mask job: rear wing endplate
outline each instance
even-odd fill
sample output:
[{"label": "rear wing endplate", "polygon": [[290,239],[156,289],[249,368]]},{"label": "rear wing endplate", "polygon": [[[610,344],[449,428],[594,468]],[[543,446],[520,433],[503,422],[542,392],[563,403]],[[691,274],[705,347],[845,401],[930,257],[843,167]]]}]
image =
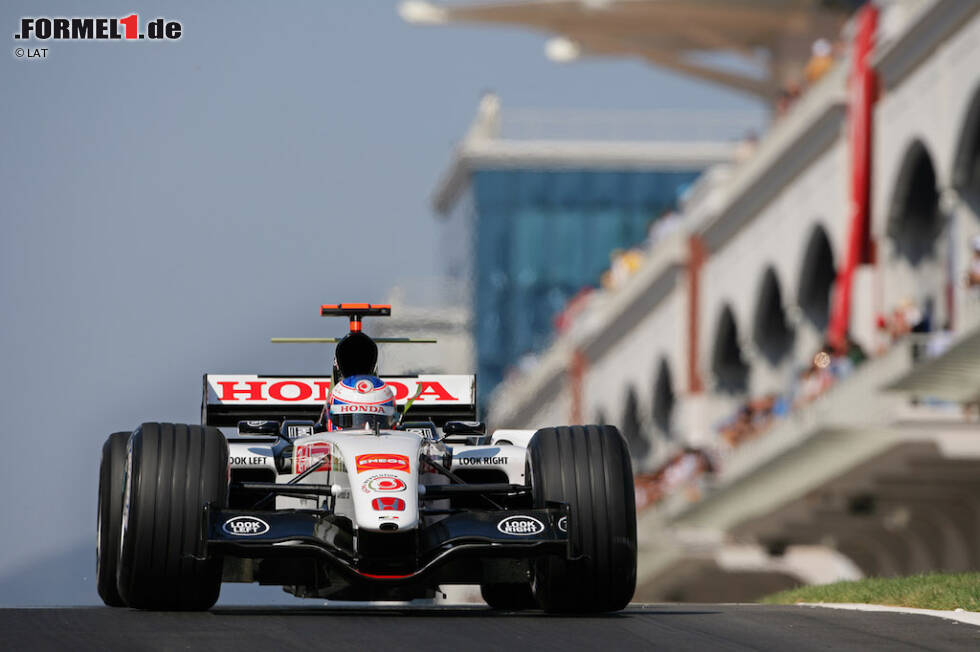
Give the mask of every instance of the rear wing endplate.
[{"label": "rear wing endplate", "polygon": [[[317,421],[329,395],[331,380],[330,376],[303,376],[230,374],[206,374],[203,379],[203,390],[201,424],[207,426],[234,427],[242,420],[275,420],[296,419]],[[409,413],[411,421],[430,420],[440,426],[449,420],[476,420],[476,377],[472,375],[423,374],[414,376],[386,376],[382,378],[394,389],[397,404],[401,411],[412,396],[418,395]]]}]

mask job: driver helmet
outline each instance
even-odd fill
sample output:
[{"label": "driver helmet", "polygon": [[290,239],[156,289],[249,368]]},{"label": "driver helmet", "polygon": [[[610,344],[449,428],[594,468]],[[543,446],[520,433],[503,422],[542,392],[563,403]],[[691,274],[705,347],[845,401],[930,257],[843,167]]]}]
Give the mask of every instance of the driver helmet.
[{"label": "driver helmet", "polygon": [[353,375],[340,380],[332,390],[325,410],[328,414],[328,426],[329,430],[344,429],[359,429],[390,428],[395,421],[397,415],[393,390],[381,379],[372,375]]}]

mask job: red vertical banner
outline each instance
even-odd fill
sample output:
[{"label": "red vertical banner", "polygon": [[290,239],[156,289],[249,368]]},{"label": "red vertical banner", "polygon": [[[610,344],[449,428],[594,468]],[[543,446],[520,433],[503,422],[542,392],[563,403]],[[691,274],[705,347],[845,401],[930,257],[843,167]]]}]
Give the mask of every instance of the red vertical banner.
[{"label": "red vertical banner", "polygon": [[876,98],[876,75],[869,61],[877,26],[878,8],[872,3],[867,3],[859,10],[852,54],[852,66],[849,84],[848,133],[851,154],[849,234],[845,256],[838,269],[827,337],[836,350],[845,348],[849,325],[854,271],[859,264],[871,262],[870,227],[870,204],[871,156],[873,108]]}]

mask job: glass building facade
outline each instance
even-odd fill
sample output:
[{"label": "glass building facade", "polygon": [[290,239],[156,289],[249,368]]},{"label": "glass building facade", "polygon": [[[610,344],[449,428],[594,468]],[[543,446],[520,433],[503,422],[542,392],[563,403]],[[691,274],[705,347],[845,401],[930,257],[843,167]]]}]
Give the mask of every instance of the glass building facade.
[{"label": "glass building facade", "polygon": [[674,207],[680,194],[699,176],[701,170],[629,171],[624,170],[471,169],[465,194],[456,201],[446,226],[447,247],[458,255],[446,256],[451,276],[467,276],[472,288],[473,328],[476,348],[479,391],[482,402],[524,354],[543,349],[552,337],[554,317],[576,293],[586,286],[596,286],[610,263],[610,252],[636,245],[645,239],[650,223]]}]

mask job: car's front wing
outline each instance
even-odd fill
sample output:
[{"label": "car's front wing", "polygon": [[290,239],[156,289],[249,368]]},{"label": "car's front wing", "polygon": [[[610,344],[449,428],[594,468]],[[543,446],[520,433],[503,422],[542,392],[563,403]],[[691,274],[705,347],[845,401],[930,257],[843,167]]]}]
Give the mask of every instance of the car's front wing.
[{"label": "car's front wing", "polygon": [[[524,559],[549,555],[572,557],[568,541],[568,523],[567,505],[557,505],[546,509],[467,511],[450,515],[417,531],[414,567],[395,573],[379,573],[373,570],[370,556],[359,550],[351,534],[330,515],[323,512],[306,510],[257,511],[221,510],[206,506],[203,517],[204,532],[202,556],[213,554],[241,558],[301,557],[321,559],[351,582],[411,583],[423,581],[450,562],[464,558],[505,558]],[[413,535],[414,531],[402,531],[397,533],[370,533],[381,544],[386,536]]]}]

